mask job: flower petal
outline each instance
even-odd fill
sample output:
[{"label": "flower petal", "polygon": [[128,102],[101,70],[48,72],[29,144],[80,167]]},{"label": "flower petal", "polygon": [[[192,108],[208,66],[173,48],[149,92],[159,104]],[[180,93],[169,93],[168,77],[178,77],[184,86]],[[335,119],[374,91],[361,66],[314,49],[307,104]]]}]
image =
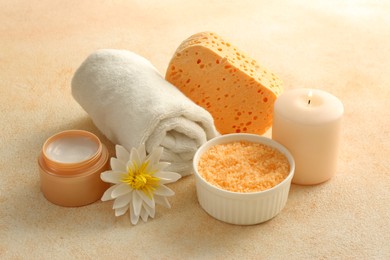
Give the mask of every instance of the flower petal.
[{"label": "flower petal", "polygon": [[159,183],[160,185],[167,184],[174,182],[174,181],[169,180],[167,179],[159,178]]},{"label": "flower petal", "polygon": [[139,219],[139,215],[136,215],[134,212],[134,210],[130,210],[130,220],[133,225],[136,225],[137,224]]},{"label": "flower petal", "polygon": [[122,146],[121,145],[117,145],[115,146],[116,152],[116,158],[121,161],[122,161],[125,166],[128,161],[130,157],[130,153]]},{"label": "flower petal", "polygon": [[129,208],[129,204],[125,205],[124,207],[115,209],[115,215],[116,217],[124,215]]},{"label": "flower petal", "polygon": [[112,194],[112,191],[119,185],[114,185],[110,187],[104,192],[104,193],[101,199],[102,201],[106,201],[114,199],[113,198],[111,194]]},{"label": "flower petal", "polygon": [[143,209],[146,210],[146,211],[151,218],[154,218],[155,214],[155,207],[151,208],[153,207],[149,207],[146,203],[143,203]]},{"label": "flower petal", "polygon": [[147,159],[148,160],[150,161],[150,165],[154,165],[158,163],[163,152],[163,147],[159,146],[160,147],[154,147],[152,151],[149,155]]},{"label": "flower petal", "polygon": [[141,212],[141,217],[144,222],[147,222],[149,214],[148,213],[144,208]]},{"label": "flower petal", "polygon": [[160,178],[160,183],[162,184],[171,183],[176,181],[181,178],[181,175],[177,173],[173,172],[165,171],[161,171],[156,173],[155,172],[154,176]]},{"label": "flower petal", "polygon": [[160,171],[161,171],[170,165],[172,164],[168,162],[158,162],[158,163],[154,165],[152,170],[157,171],[155,172]]},{"label": "flower petal", "polygon": [[125,183],[121,183],[121,184],[116,185],[116,187],[112,192],[111,196],[112,198],[116,198],[126,194],[132,191],[133,190],[129,185]]},{"label": "flower petal", "polygon": [[110,165],[112,170],[115,171],[127,172],[126,163],[125,163],[120,160],[116,158],[112,157],[110,160]]},{"label": "flower petal", "polygon": [[113,209],[116,209],[124,207],[127,204],[129,204],[132,198],[132,193],[128,193],[128,194],[122,196],[115,199],[113,206]]},{"label": "flower petal", "polygon": [[105,182],[116,184],[117,184],[121,183],[122,175],[123,177],[123,172],[119,171],[106,171],[101,173],[100,178]]},{"label": "flower petal", "polygon": [[159,196],[157,195],[153,198],[155,198],[155,202],[158,204],[163,206],[167,208],[171,208],[170,203],[169,203],[167,198],[163,196]]},{"label": "flower petal", "polygon": [[128,163],[127,164],[127,168],[131,168],[134,169],[134,164],[136,164],[138,168],[139,167],[140,167],[142,162],[138,153],[137,149],[133,148],[132,147],[130,155],[130,159]]},{"label": "flower petal", "polygon": [[146,152],[145,145],[143,142],[138,148],[138,154],[140,158],[140,161],[144,161],[146,157]]},{"label": "flower petal", "polygon": [[132,202],[132,208],[135,214],[136,215],[140,215],[143,202],[141,196],[140,198],[137,192],[135,192],[133,193]]},{"label": "flower petal", "polygon": [[144,192],[139,190],[135,190],[141,199],[150,207],[155,207],[155,202],[153,197],[151,198],[148,197]]},{"label": "flower petal", "polygon": [[167,187],[163,185],[160,185],[154,192],[154,194],[162,196],[173,196],[175,194],[174,191],[173,191]]}]

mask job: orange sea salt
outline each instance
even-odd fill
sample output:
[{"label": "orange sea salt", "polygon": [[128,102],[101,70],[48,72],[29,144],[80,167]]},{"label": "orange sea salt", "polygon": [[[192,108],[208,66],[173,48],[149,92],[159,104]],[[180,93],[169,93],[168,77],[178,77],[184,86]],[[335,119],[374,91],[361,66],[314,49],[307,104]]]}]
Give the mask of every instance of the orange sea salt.
[{"label": "orange sea salt", "polygon": [[271,188],[283,181],[287,176],[290,169],[288,160],[283,154],[274,148],[263,144],[244,141],[238,141],[229,143],[216,145],[207,150],[200,158],[198,165],[198,172],[207,182],[222,189],[235,192],[244,192],[242,193],[261,191]]}]

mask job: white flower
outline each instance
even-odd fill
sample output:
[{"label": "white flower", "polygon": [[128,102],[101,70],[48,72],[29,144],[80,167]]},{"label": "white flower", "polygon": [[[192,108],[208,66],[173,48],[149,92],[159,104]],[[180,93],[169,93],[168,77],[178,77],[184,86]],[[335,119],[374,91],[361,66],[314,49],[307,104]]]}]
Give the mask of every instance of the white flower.
[{"label": "white flower", "polygon": [[166,197],[175,195],[173,191],[164,185],[165,184],[177,181],[182,176],[177,173],[162,170],[170,164],[167,162],[159,162],[163,147],[155,148],[147,157],[144,144],[137,149],[133,148],[130,153],[123,147],[119,145],[115,146],[117,158],[111,158],[110,164],[112,170],[101,173],[101,179],[106,182],[115,184],[105,191],[101,199],[103,201],[115,199],[113,206],[116,217],[125,214],[129,209],[131,222],[134,226],[137,224],[140,216],[145,223],[149,216],[153,218],[155,214],[155,204],[160,204],[170,209],[170,205]]}]

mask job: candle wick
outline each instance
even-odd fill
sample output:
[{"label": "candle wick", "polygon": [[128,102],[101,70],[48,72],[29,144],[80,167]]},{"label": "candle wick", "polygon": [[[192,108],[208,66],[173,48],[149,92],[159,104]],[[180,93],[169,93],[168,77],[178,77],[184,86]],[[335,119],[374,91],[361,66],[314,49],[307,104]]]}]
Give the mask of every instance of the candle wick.
[{"label": "candle wick", "polygon": [[308,103],[310,105],[311,100],[309,98]]}]

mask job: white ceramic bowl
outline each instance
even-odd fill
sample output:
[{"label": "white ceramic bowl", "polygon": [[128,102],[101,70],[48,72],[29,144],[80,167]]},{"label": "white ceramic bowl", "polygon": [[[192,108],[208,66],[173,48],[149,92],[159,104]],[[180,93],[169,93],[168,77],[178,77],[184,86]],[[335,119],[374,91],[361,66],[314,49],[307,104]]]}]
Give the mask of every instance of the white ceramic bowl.
[{"label": "white ceramic bowl", "polygon": [[[194,172],[196,180],[196,187],[198,200],[202,208],[209,214],[217,219],[228,223],[242,225],[250,225],[264,222],[276,216],[284,207],[287,201],[291,182],[295,168],[295,164],[292,156],[286,148],[272,139],[253,134],[238,133],[240,134],[229,134],[220,136],[212,139],[201,146],[195,154],[193,162]],[[214,145],[232,142],[235,141],[246,141],[263,144],[275,148],[287,157],[290,167],[290,171],[287,177],[279,184],[269,189],[258,192],[244,193],[227,191],[217,187],[209,183],[198,173],[197,167],[201,155]]]}]

